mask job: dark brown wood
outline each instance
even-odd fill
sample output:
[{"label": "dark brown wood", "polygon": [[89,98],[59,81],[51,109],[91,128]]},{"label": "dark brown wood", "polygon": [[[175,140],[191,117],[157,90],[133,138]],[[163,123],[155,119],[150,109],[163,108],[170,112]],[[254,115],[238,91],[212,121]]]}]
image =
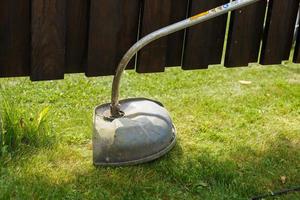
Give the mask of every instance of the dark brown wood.
[{"label": "dark brown wood", "polygon": [[258,2],[254,4],[238,10],[232,12],[229,30],[228,36],[226,53],[225,60],[225,67],[232,67],[247,66],[251,62],[257,62],[260,48],[261,41],[263,33],[264,22],[266,11],[267,1],[263,0]]},{"label": "dark brown wood", "polygon": [[294,7],[292,4],[290,8],[291,14],[291,19],[294,19],[288,21],[287,30],[287,40],[284,51],[283,60],[289,60],[291,51],[293,44],[294,38],[294,34],[297,18],[299,6],[299,3],[300,1],[298,0],[298,3],[296,0],[294,3]]},{"label": "dark brown wood", "polygon": [[[141,27],[141,32],[140,37],[143,37],[148,34],[154,31],[166,26],[170,23],[170,19],[172,0],[144,0],[142,20]],[[167,49],[167,45],[168,41],[166,37],[164,37],[152,43],[145,47],[138,53],[137,66],[137,72],[141,73],[152,72],[163,72],[166,65],[167,56],[166,55]]]},{"label": "dark brown wood", "polygon": [[[186,18],[186,13],[190,16],[223,4],[230,0],[190,0],[189,9],[187,9],[187,0],[83,0],[0,0],[0,77],[26,76],[30,75],[32,80],[47,80],[62,79],[65,73],[85,72],[87,76],[113,75],[118,64],[123,55],[137,41],[140,12],[142,8],[140,33],[141,37],[151,32]],[[211,64],[221,63],[227,18],[227,14],[198,25],[187,30],[183,49],[184,32],[182,31],[154,42],[139,52],[137,72],[163,72],[165,67],[183,65],[183,69],[197,69],[206,68]],[[265,12],[266,0],[262,0],[254,5],[233,12],[230,23],[225,65],[229,67],[238,66],[244,66],[251,62],[257,62]],[[262,64],[280,64],[282,60],[288,60],[293,39],[293,32],[300,0],[271,0],[267,17],[260,62]],[[294,62],[300,63],[300,33],[297,39],[294,57]],[[136,62],[131,62],[130,69],[134,66]],[[185,52],[182,60],[182,51]]]},{"label": "dark brown wood", "polygon": [[27,76],[29,75],[30,67],[30,0],[0,0],[0,77]]},{"label": "dark brown wood", "polygon": [[[166,66],[177,66],[181,65],[182,50],[183,48],[184,31],[180,31],[171,35],[167,37],[162,38],[150,44],[146,47],[141,50],[138,55],[137,72],[141,73],[158,72],[163,72]],[[186,17],[186,13],[188,1],[184,0],[145,0],[144,2],[141,29],[141,37],[166,26],[182,20]]]},{"label": "dark brown wood", "polygon": [[293,36],[293,32],[294,28],[293,24],[295,24],[299,3],[299,0],[272,0],[270,2],[265,31],[263,43],[260,63],[265,65],[276,64],[281,64],[282,60],[287,59],[290,51],[291,44],[291,40]]},{"label": "dark brown wood", "polygon": [[293,62],[296,63],[300,63],[300,33],[298,32],[296,44],[293,57]]},{"label": "dark brown wood", "polygon": [[[174,66],[181,66],[182,62],[183,40],[184,42],[184,31],[180,31],[168,36],[167,40],[167,52],[166,65],[167,67]],[[187,11],[188,1],[186,0],[172,0],[171,9],[170,24],[172,24],[180,21],[185,19],[187,15]]]},{"label": "dark brown wood", "polygon": [[[217,64],[221,63],[223,49],[225,36],[227,18],[227,14],[216,18],[187,29],[186,41],[184,53],[183,66],[182,68],[186,70],[189,69],[203,69],[207,68],[211,64]],[[211,0],[207,1],[191,0],[190,5],[190,16],[194,15],[198,13],[203,12],[226,3],[230,1],[226,0]]]},{"label": "dark brown wood", "polygon": [[85,0],[67,0],[67,8],[66,37],[66,66],[65,73],[79,73],[84,72],[84,67],[87,63],[88,29],[88,24],[89,14],[88,16],[89,8],[89,1]]},{"label": "dark brown wood", "polygon": [[64,78],[65,66],[65,47],[66,39],[65,41],[66,9],[66,0],[32,0],[32,37],[31,76],[31,80],[35,81],[42,80],[49,80],[60,79]]},{"label": "dark brown wood", "polygon": [[86,74],[88,76],[113,75],[119,62],[128,49],[137,41],[140,0],[91,0],[91,7],[90,24],[89,37],[88,64]]}]

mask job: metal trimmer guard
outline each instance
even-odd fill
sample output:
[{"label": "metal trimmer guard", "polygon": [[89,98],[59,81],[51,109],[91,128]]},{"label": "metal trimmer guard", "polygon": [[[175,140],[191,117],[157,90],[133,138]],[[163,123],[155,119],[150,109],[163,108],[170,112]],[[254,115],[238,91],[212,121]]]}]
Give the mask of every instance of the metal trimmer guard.
[{"label": "metal trimmer guard", "polygon": [[120,102],[122,111],[126,112],[126,115],[120,118],[110,119],[107,116],[110,110],[110,104],[106,104],[98,107],[95,109],[94,122],[93,147],[93,159],[95,165],[113,165],[117,166],[122,165],[129,165],[147,162],[155,159],[167,153],[175,144],[176,138],[175,129],[166,109],[158,102],[142,98],[137,98],[135,99],[128,99]]}]

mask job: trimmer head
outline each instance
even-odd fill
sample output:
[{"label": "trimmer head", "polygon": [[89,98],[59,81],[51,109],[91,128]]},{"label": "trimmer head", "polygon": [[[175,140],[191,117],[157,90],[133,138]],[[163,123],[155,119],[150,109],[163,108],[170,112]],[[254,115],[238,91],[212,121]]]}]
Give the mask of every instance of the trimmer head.
[{"label": "trimmer head", "polygon": [[110,113],[110,104],[107,104],[99,106],[95,109],[94,122],[93,149],[93,160],[95,165],[119,166],[124,165],[132,165],[151,161],[162,156],[172,149],[176,141],[176,136],[175,129],[168,112],[161,103],[152,100],[141,98],[133,98],[120,101],[121,109],[125,114],[123,117],[114,119],[108,117]]}]

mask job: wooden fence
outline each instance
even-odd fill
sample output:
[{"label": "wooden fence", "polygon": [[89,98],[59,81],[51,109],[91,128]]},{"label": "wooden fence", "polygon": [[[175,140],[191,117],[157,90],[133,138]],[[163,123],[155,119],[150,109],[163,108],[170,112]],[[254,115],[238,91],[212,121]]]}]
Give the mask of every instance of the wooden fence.
[{"label": "wooden fence", "polygon": [[[32,81],[62,79],[65,73],[84,73],[88,76],[102,76],[114,74],[116,67],[122,56],[137,39],[153,31],[197,13],[220,5],[230,0],[0,0],[0,77],[30,76]],[[207,68],[211,64],[217,64],[221,63],[225,43],[226,45],[225,59],[224,66],[229,67],[247,66],[251,62],[258,62],[264,65],[279,64],[284,60],[288,60],[290,54],[299,4],[299,0],[271,0],[268,7],[266,0],[261,0],[260,2],[242,9],[232,12],[228,23],[228,14],[164,38],[149,45],[138,53],[137,59],[133,59],[128,68],[133,69],[140,73],[161,72],[168,66],[181,66],[186,70]],[[300,33],[295,47],[294,62],[300,62]],[[226,30],[228,24],[229,30],[227,37]],[[226,37],[228,42],[223,43]]]}]

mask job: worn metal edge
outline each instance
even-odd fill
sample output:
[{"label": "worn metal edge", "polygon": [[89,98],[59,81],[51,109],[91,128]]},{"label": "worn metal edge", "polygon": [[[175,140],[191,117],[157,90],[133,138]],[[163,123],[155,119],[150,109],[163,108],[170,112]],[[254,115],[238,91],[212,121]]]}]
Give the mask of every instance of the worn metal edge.
[{"label": "worn metal edge", "polygon": [[173,132],[174,136],[173,140],[168,147],[167,147],[161,151],[157,153],[146,157],[141,159],[129,161],[123,162],[110,163],[94,162],[92,163],[96,166],[127,166],[140,164],[152,161],[157,159],[168,153],[171,149],[172,150],[175,145],[177,140],[176,131],[174,124],[172,124],[173,128]]}]

